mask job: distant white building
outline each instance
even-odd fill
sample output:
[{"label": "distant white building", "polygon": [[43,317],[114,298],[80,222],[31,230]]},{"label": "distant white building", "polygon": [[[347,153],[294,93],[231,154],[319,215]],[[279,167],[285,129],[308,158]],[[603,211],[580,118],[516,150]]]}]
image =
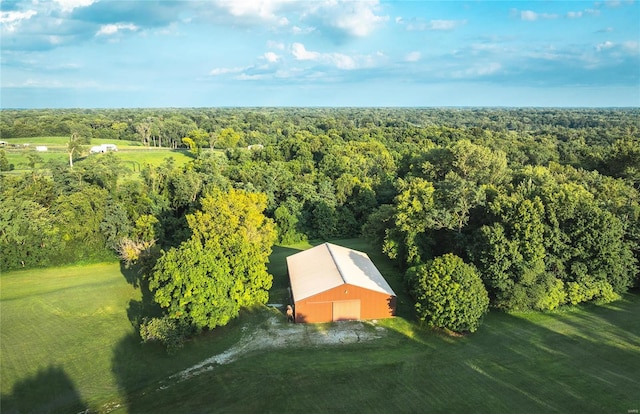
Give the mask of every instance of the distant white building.
[{"label": "distant white building", "polygon": [[90,153],[105,153],[111,151],[118,151],[117,146],[114,144],[103,144],[98,146],[94,146],[90,149]]}]

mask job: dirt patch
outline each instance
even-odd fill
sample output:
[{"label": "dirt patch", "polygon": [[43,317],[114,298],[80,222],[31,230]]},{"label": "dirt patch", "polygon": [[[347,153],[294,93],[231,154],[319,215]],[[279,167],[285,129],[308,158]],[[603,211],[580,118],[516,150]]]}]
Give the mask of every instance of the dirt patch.
[{"label": "dirt patch", "polygon": [[378,326],[372,329],[372,323],[355,321],[341,322],[328,325],[293,324],[284,322],[279,318],[275,316],[268,319],[266,323],[250,331],[248,325],[242,328],[244,335],[238,343],[224,352],[211,357],[170,377],[170,379],[181,381],[211,370],[218,365],[227,364],[250,352],[261,350],[306,346],[320,346],[350,344],[378,339],[386,335],[386,330]]}]

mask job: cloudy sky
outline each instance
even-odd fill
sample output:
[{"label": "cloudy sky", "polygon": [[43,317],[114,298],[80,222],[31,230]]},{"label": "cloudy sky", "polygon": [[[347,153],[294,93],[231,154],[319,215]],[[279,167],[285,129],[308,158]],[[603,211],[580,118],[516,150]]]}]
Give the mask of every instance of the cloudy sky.
[{"label": "cloudy sky", "polygon": [[4,0],[0,3],[1,49],[1,107],[6,108],[91,107],[320,106],[640,106],[640,8],[637,2],[625,0],[595,1],[454,1],[232,0],[214,1]]}]

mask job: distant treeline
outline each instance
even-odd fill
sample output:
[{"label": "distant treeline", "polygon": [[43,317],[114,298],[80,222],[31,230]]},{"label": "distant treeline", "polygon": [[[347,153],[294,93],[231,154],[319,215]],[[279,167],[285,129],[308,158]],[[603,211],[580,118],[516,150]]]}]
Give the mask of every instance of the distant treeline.
[{"label": "distant treeline", "polygon": [[[113,153],[77,161],[72,168],[65,164],[35,165],[29,175],[3,175],[0,196],[0,245],[2,270],[102,259],[131,246],[168,249],[190,238],[186,215],[200,210],[204,195],[233,188],[267,195],[266,215],[275,222],[279,244],[289,244],[300,240],[364,236],[405,269],[451,252],[478,269],[494,307],[505,309],[552,309],[565,303],[613,299],[637,283],[640,254],[640,109],[427,109],[231,108],[222,109],[24,110],[1,111],[1,137],[64,136],[136,140],[147,146],[190,148],[195,159],[183,167],[168,159],[160,166],[144,165],[139,175],[129,174]],[[207,148],[225,148],[224,156]]]}]

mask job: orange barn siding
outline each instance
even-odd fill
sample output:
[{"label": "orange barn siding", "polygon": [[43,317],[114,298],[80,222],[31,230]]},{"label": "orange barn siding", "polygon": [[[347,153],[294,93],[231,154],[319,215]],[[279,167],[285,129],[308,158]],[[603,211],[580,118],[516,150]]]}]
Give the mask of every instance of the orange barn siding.
[{"label": "orange barn siding", "polygon": [[374,291],[357,286],[345,284],[295,302],[295,318],[296,322],[309,323],[332,322],[333,318],[333,302],[353,300],[360,300],[360,319],[377,319],[390,317],[395,315],[396,305],[396,300],[395,296]]}]

